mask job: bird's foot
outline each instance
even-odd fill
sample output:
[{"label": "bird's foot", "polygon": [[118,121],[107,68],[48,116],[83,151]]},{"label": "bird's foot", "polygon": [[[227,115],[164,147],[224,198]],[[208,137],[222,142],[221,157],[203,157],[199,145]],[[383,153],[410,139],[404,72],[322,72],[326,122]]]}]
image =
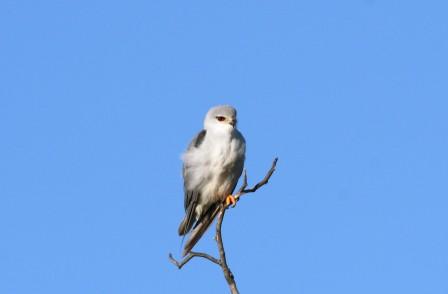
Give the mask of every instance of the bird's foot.
[{"label": "bird's foot", "polygon": [[228,195],[225,200],[226,206],[229,206],[231,203],[232,207],[235,207],[237,201],[235,197],[236,196],[230,195]]}]

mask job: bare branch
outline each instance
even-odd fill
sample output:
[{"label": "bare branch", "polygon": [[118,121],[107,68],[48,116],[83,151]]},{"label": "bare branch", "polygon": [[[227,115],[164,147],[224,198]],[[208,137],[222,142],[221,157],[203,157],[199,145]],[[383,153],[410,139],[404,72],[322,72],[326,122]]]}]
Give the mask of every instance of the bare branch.
[{"label": "bare branch", "polygon": [[181,261],[180,262],[175,259],[172,255],[173,254],[169,253],[169,259],[171,263],[172,263],[180,269],[193,258],[196,257],[201,257],[207,259],[216,264],[221,266],[221,261],[205,253],[196,252],[190,251],[190,253]]},{"label": "bare branch", "polygon": [[239,294],[234,277],[234,276],[231,271],[227,264],[226,256],[224,247],[223,243],[221,230],[224,217],[226,209],[226,207],[223,203],[220,208],[220,209],[216,226],[216,240],[219,252],[221,265],[225,278],[229,286],[230,290],[232,294]]},{"label": "bare branch", "polygon": [[252,193],[256,191],[261,187],[267,184],[269,180],[274,172],[276,168],[277,160],[278,162],[278,157],[276,157],[273,162],[270,169],[269,170],[263,179],[259,182],[253,187],[249,189],[246,189],[247,185],[248,185],[247,180],[247,174],[246,170],[244,170],[243,177],[243,183],[241,187],[237,193],[236,192],[235,199],[238,201],[241,196],[245,194]]}]

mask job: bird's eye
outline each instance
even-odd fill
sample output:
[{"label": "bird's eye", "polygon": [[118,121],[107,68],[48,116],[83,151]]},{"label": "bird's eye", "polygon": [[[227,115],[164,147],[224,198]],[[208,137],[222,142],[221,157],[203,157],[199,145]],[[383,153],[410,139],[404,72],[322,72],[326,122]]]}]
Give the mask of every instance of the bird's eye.
[{"label": "bird's eye", "polygon": [[225,119],[225,117],[223,116],[218,116],[215,118],[219,121],[224,121]]}]

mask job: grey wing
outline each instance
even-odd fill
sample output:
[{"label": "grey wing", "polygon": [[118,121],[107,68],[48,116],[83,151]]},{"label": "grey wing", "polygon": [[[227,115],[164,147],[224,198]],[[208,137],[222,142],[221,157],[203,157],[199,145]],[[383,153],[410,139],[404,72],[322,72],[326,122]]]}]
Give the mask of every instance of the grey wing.
[{"label": "grey wing", "polygon": [[241,133],[237,130],[236,131],[236,139],[238,143],[239,147],[238,145],[237,151],[238,155],[234,166],[233,167],[231,171],[233,184],[232,183],[232,188],[231,192],[233,195],[233,192],[243,171],[245,159],[245,153],[246,145],[245,140]]},{"label": "grey wing", "polygon": [[[188,233],[194,225],[195,221],[195,212],[200,196],[200,191],[196,189],[192,189],[190,183],[192,180],[195,167],[185,161],[183,166],[184,188],[184,207],[186,214],[184,219],[181,223],[178,230],[179,235],[184,235]],[[207,131],[203,130],[195,137],[194,137],[187,150],[187,153],[194,148],[199,148],[205,138],[206,132]]]},{"label": "grey wing", "polygon": [[[195,195],[194,191],[190,190],[187,189],[191,180],[192,180],[192,166],[187,164],[184,162],[183,168],[184,188],[184,207],[186,211],[189,206],[196,196]],[[203,130],[197,134],[193,139],[189,145],[187,149],[187,152],[191,151],[191,149],[200,147],[204,140],[206,135],[206,130]]]},{"label": "grey wing", "polygon": [[233,175],[234,176],[232,178],[233,182],[231,191],[232,195],[235,189],[239,179],[242,173],[244,165],[244,157],[234,168],[232,171]]}]

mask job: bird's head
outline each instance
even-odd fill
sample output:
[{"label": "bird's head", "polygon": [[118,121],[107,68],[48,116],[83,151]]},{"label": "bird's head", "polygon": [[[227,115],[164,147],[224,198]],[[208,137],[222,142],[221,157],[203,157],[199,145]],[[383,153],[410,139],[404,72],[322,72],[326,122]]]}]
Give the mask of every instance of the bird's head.
[{"label": "bird's head", "polygon": [[216,106],[210,109],[207,113],[204,122],[204,128],[207,130],[219,132],[230,132],[236,128],[237,122],[237,113],[235,108],[231,106],[227,105],[222,105],[220,106]]}]

